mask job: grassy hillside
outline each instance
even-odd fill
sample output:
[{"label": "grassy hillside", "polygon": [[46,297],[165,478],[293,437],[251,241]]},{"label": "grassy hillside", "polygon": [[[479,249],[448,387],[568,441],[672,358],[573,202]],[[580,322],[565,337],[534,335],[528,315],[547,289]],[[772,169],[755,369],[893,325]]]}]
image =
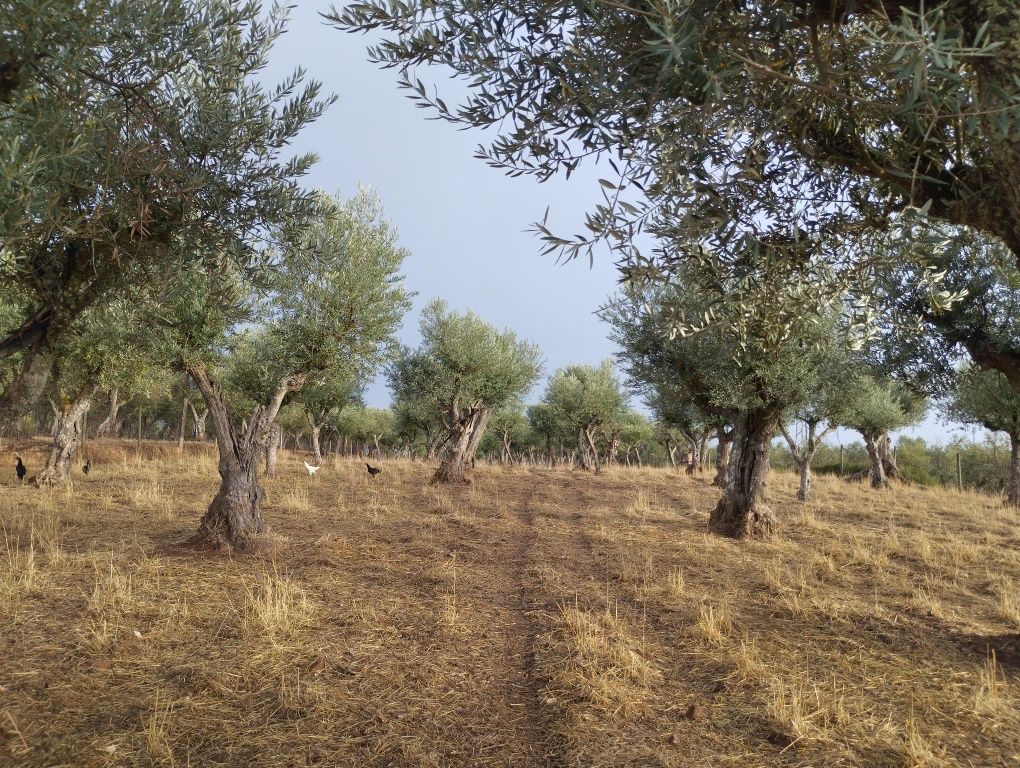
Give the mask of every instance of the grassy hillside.
[{"label": "grassy hillside", "polygon": [[[93,472],[65,491],[15,487],[12,452],[6,449],[0,497],[0,765],[23,766],[864,766],[1013,766],[1020,760],[1020,519],[991,497],[902,487],[883,493],[819,477],[815,502],[796,503],[794,476],[777,473],[770,491],[785,532],[774,544],[734,542],[706,534],[706,517],[717,496],[709,478],[619,467],[597,477],[557,469],[478,467],[472,487],[452,490],[425,485],[431,466],[387,460],[374,480],[358,462],[332,461],[310,479],[297,455],[284,454],[264,511],[275,533],[264,555],[232,559],[182,549],[217,486],[214,457],[195,445],[182,457],[170,445],[90,444]],[[32,468],[42,466],[41,444],[15,446]]]}]

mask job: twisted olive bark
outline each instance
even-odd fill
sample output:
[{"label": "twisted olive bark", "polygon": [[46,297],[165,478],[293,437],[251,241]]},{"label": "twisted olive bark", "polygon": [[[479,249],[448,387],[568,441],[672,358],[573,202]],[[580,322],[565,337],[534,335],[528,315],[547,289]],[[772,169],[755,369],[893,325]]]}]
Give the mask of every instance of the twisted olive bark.
[{"label": "twisted olive bark", "polygon": [[221,479],[220,487],[202,520],[192,543],[216,548],[245,550],[253,547],[266,528],[261,512],[261,503],[266,495],[257,477],[258,458],[268,443],[272,425],[287,394],[302,388],[306,375],[296,374],[283,379],[267,403],[257,405],[245,422],[241,434],[236,432],[230,420],[221,386],[210,379],[204,365],[200,363],[191,363],[185,367],[200,390],[210,415],[219,455],[218,469]]},{"label": "twisted olive bark", "polygon": [[457,421],[452,429],[448,443],[446,456],[433,476],[432,482],[448,484],[468,484],[467,472],[487,426],[490,414],[488,409],[480,407],[472,407],[467,410],[467,414]]},{"label": "twisted olive bark", "polygon": [[771,442],[779,424],[780,410],[765,410],[742,412],[736,420],[733,450],[730,462],[728,483],[717,505],[710,516],[709,527],[715,532],[735,538],[769,539],[776,534],[777,521],[767,504],[767,488]]},{"label": "twisted olive bark", "polygon": [[113,388],[109,391],[108,398],[108,410],[106,416],[96,429],[95,436],[98,437],[117,436],[117,418],[120,407],[119,394],[118,388]]},{"label": "twisted olive bark", "polygon": [[64,401],[55,413],[55,422],[53,432],[53,444],[45,466],[36,481],[40,484],[63,484],[68,481],[70,462],[77,453],[83,438],[84,417],[98,388],[98,384],[89,384],[82,388],[72,400]]},{"label": "twisted olive bark", "polygon": [[1011,450],[1009,474],[1009,483],[1007,495],[1005,503],[1009,506],[1020,507],[1020,433],[1010,435]]}]

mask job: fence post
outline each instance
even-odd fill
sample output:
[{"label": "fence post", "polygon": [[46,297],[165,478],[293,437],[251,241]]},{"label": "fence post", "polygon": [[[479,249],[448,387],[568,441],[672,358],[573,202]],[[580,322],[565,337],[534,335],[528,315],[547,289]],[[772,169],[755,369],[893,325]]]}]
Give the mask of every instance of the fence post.
[{"label": "fence post", "polygon": [[839,473],[841,477],[845,474],[844,453],[844,447],[840,444],[840,471]]},{"label": "fence post", "polygon": [[958,485],[958,489],[961,493],[963,489],[962,470],[962,463],[961,454],[959,449],[956,454],[956,464]]},{"label": "fence post", "polygon": [[141,448],[142,442],[142,410],[139,406],[138,415],[137,441],[138,448]]}]

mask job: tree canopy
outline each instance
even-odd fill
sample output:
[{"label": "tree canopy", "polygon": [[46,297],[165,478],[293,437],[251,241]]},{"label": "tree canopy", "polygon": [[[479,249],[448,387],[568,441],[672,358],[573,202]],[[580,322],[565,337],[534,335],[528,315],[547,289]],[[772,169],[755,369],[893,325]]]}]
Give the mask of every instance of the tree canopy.
[{"label": "tree canopy", "polygon": [[448,454],[440,469],[440,481],[463,482],[465,465],[473,456],[493,412],[523,396],[535,383],[541,370],[540,352],[534,344],[520,339],[510,330],[499,331],[473,312],[459,313],[449,310],[443,301],[435,300],[424,308],[420,323],[423,342],[417,350],[406,350],[388,374],[398,418],[405,420],[413,416],[426,422],[430,411],[439,414]]},{"label": "tree canopy", "polygon": [[[1020,8],[993,0],[946,2],[772,2],[765,8],[755,3],[527,0],[512,7],[455,0],[391,2],[364,0],[328,14],[334,25],[349,31],[382,31],[382,40],[369,48],[370,59],[400,70],[400,83],[421,104],[456,124],[491,128],[494,134],[478,155],[510,173],[547,177],[593,160],[607,161],[603,203],[589,213],[584,234],[569,239],[538,225],[550,252],[592,255],[592,244],[604,241],[617,250],[624,273],[632,279],[659,278],[690,257],[691,241],[729,252],[744,251],[743,240],[782,236],[825,243],[825,260],[845,284],[857,283],[873,264],[959,250],[961,230],[1002,243],[1020,263]],[[1002,369],[1020,388],[1020,349],[1008,340],[963,333],[957,339],[981,365]],[[861,234],[922,222],[909,236],[925,238],[928,252],[860,248]],[[466,82],[470,93],[461,104],[449,104],[423,80],[422,65],[438,64]],[[637,247],[641,233],[653,235],[652,255]]]},{"label": "tree canopy", "polygon": [[9,355],[60,335],[82,311],[100,300],[155,284],[189,263],[214,271],[231,268],[260,275],[265,251],[255,246],[274,236],[279,222],[311,214],[314,198],[297,184],[314,160],[312,155],[290,156],[289,146],[300,130],[323,112],[332,98],[319,99],[319,85],[298,70],[275,89],[256,79],[275,41],[285,28],[286,12],[280,6],[264,16],[260,2],[195,3],[190,0],[105,0],[85,5],[64,0],[42,4],[17,0],[0,8],[0,25],[5,31],[0,44],[0,187],[5,203],[0,222],[0,285],[15,287],[24,301],[19,319],[0,337],[0,355]]}]

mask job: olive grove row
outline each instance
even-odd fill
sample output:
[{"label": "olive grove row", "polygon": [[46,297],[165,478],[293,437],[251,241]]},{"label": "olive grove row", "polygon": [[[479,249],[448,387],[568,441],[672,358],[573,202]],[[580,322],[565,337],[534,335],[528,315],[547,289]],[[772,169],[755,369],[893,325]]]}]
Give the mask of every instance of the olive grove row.
[{"label": "olive grove row", "polygon": [[[369,0],[331,11],[323,20],[344,30],[381,33],[369,56],[398,70],[401,84],[423,105],[454,124],[496,129],[481,157],[514,175],[569,175],[581,162],[601,162],[612,171],[582,235],[567,238],[535,224],[546,251],[570,258],[612,250],[624,284],[602,309],[630,386],[644,397],[667,444],[687,443],[696,457],[714,435],[723,492],[710,524],[726,536],[768,537],[778,525],[766,499],[770,447],[776,435],[785,435],[802,474],[801,497],[810,494],[810,462],[825,431],[841,424],[861,431],[871,456],[871,484],[881,488],[897,470],[887,434],[921,416],[929,398],[939,398],[954,417],[1008,433],[1014,446],[1009,503],[1020,504],[1020,10],[989,0],[933,4],[778,2],[764,15],[757,4],[531,0],[516,4]],[[182,407],[217,443],[221,485],[200,525],[197,542],[244,548],[263,532],[261,466],[272,472],[283,416],[297,409],[310,425],[314,450],[373,375],[386,365],[403,434],[441,460],[435,481],[461,483],[489,428],[507,437],[542,369],[536,346],[435,301],[422,314],[420,347],[402,350],[394,339],[413,297],[401,273],[406,254],[372,194],[343,198],[301,185],[315,156],[291,156],[290,145],[334,101],[300,71],[273,88],[258,79],[287,19],[257,2],[13,0],[0,9],[0,343],[0,421],[13,426],[48,396],[54,414],[52,451],[38,483],[65,482],[94,400],[110,402],[100,433],[113,429],[121,396],[139,397],[171,376]],[[592,470],[611,459],[642,417],[627,413],[611,368],[577,366],[554,373],[529,423]],[[469,99],[451,107],[417,77],[433,64],[467,81]],[[367,423],[358,440],[378,442]]]}]

